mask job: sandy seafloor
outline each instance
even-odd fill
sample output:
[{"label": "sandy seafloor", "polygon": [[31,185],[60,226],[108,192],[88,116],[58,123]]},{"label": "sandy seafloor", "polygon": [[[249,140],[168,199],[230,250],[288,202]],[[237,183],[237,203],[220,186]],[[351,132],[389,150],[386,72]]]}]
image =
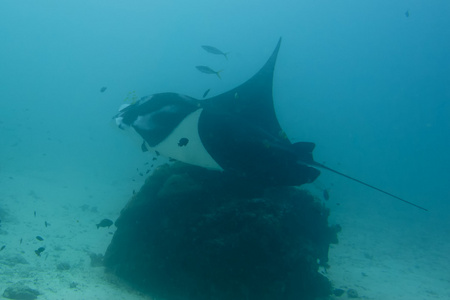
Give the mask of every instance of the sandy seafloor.
[{"label": "sandy seafloor", "polygon": [[[44,169],[25,173],[1,172],[0,207],[3,215],[0,236],[0,245],[7,245],[0,253],[0,293],[14,283],[22,281],[27,285],[40,291],[39,299],[151,299],[129,288],[126,284],[104,272],[103,267],[91,267],[89,253],[104,253],[114,233],[114,227],[96,229],[95,224],[104,218],[116,219],[134,189],[138,189],[144,180],[134,169],[128,181],[120,181],[113,175],[97,176],[90,173],[76,173],[71,176],[60,176],[48,172]],[[450,299],[450,274],[449,270],[450,242],[446,237],[450,232],[441,231],[431,232],[422,224],[413,222],[411,227],[405,226],[405,220],[411,212],[416,215],[426,214],[407,206],[403,207],[403,213],[393,213],[385,214],[381,211],[368,211],[363,203],[356,205],[333,199],[344,191],[335,186],[331,190],[331,199],[326,203],[331,209],[330,222],[338,222],[344,229],[339,235],[340,243],[331,247],[329,254],[331,267],[326,271],[336,288],[356,289],[361,299]],[[58,263],[69,263],[70,270],[57,270]],[[34,250],[44,245],[46,249],[39,258]],[[319,183],[309,188],[317,193]],[[348,299],[345,295],[331,299]],[[41,242],[36,239],[38,235],[45,239]],[[371,194],[377,202],[378,194]],[[381,200],[380,206],[388,205]],[[45,221],[51,224],[45,228]]]}]

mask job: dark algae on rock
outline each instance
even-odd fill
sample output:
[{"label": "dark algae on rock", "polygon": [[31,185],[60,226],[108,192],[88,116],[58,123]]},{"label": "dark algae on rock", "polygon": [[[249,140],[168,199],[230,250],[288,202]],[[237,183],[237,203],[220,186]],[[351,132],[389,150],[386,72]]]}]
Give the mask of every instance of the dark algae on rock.
[{"label": "dark algae on rock", "polygon": [[265,188],[261,186],[247,185],[244,181],[213,171],[180,163],[159,167],[127,204],[116,223],[117,229],[104,257],[104,263],[107,269],[140,290],[159,299],[225,300],[232,299],[262,300],[275,299],[283,300],[314,299],[332,294],[332,288],[328,279],[318,272],[320,265],[327,266],[329,244],[337,242],[338,226],[328,226],[328,210],[306,191],[293,187],[277,187]]}]

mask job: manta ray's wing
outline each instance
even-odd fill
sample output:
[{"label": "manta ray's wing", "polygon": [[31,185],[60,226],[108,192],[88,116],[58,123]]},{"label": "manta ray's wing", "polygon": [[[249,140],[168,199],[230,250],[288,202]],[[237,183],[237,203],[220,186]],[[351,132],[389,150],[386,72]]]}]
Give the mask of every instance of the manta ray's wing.
[{"label": "manta ray's wing", "polygon": [[206,109],[211,109],[235,115],[247,120],[255,126],[260,128],[274,136],[282,136],[283,132],[280,126],[275,113],[273,102],[273,79],[274,69],[281,42],[280,38],[272,54],[265,64],[255,75],[245,82],[237,87],[231,90],[219,95],[202,101],[202,106]]}]

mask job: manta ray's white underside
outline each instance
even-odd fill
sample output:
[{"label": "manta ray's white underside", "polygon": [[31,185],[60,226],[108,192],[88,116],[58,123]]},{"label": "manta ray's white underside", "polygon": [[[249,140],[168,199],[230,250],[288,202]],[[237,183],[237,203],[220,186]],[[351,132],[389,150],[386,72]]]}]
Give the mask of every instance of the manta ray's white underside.
[{"label": "manta ray's white underside", "polygon": [[[213,170],[223,171],[222,167],[212,158],[205,148],[198,133],[198,122],[203,109],[198,109],[186,117],[162,142],[153,147],[149,146],[146,142],[147,149],[157,151],[166,157],[168,157],[190,164]],[[188,143],[180,147],[179,142],[182,139],[188,139]]]}]

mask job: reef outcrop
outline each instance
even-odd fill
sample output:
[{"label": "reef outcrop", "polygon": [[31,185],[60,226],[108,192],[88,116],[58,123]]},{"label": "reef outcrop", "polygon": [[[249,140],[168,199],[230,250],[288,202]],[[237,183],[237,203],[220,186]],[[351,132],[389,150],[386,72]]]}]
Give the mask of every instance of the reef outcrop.
[{"label": "reef outcrop", "polygon": [[159,167],[146,181],[139,192],[135,194],[123,210],[116,222],[117,229],[103,259],[107,271],[112,272],[138,289],[158,299],[226,300],[233,299],[257,300],[274,299],[284,300],[303,299],[314,299],[331,295],[332,289],[329,280],[318,272],[320,265],[327,266],[329,243],[337,243],[338,226],[328,226],[329,211],[308,192],[294,187],[265,187],[250,185],[236,178],[229,178],[225,174],[179,163]]}]

